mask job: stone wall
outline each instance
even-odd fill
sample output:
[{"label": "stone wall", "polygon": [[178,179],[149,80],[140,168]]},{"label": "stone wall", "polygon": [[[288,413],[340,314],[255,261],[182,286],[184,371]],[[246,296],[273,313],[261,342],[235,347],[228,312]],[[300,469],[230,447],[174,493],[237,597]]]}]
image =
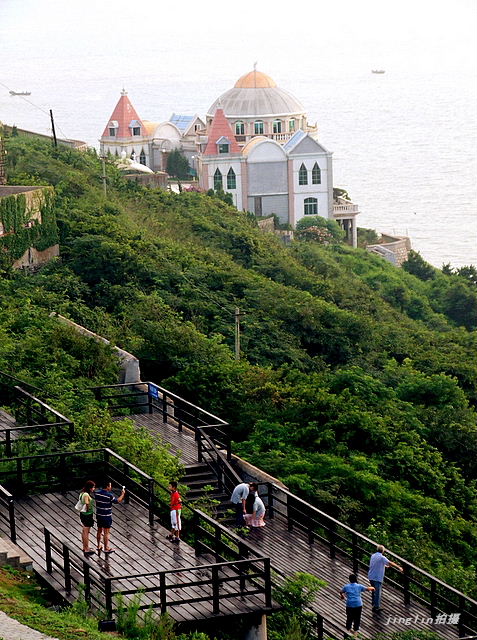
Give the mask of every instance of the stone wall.
[{"label": "stone wall", "polygon": [[[111,347],[116,351],[121,367],[121,376],[118,384],[133,383],[137,383],[141,381],[140,367],[138,358],[126,351],[121,349],[116,346]],[[61,322],[75,329],[78,333],[109,345],[110,341],[78,324],[54,312],[52,312],[49,317],[55,317]]]},{"label": "stone wall", "polygon": [[60,255],[59,245],[56,244],[40,252],[31,246],[20,259],[14,261],[13,268],[25,268],[33,271],[51,260],[51,259]]},{"label": "stone wall", "polygon": [[393,264],[400,267],[408,258],[408,254],[411,248],[411,243],[409,238],[405,236],[394,236],[387,234],[381,234],[381,243],[372,245],[367,245],[366,249],[371,252],[379,254]]}]

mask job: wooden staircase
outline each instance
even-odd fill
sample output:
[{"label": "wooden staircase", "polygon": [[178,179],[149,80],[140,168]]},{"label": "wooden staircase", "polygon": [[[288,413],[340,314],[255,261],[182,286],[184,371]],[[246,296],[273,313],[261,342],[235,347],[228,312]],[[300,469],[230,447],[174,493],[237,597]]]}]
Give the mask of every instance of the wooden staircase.
[{"label": "wooden staircase", "polygon": [[194,506],[207,512],[223,524],[228,525],[234,523],[234,515],[233,506],[230,501],[230,496],[219,487],[219,482],[216,476],[207,464],[203,463],[190,464],[185,466],[185,474],[181,479],[181,483],[188,487],[186,499],[194,504]]}]

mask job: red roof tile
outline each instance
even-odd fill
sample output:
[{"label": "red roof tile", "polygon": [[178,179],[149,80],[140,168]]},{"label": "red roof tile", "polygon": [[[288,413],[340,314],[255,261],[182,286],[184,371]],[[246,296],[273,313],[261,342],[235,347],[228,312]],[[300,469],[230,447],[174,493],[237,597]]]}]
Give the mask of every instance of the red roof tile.
[{"label": "red roof tile", "polygon": [[208,134],[208,142],[203,155],[218,155],[217,142],[221,137],[227,138],[230,142],[230,152],[240,152],[241,150],[237,142],[230,125],[226,118],[222,108],[218,107],[214,115]]},{"label": "red roof tile", "polygon": [[102,137],[109,136],[109,125],[111,121],[117,121],[118,127],[115,138],[128,138],[132,137],[132,131],[129,126],[132,120],[136,120],[140,123],[141,129],[141,135],[146,135],[146,129],[130,101],[127,95],[127,92],[123,90],[120,98],[106,126]]}]

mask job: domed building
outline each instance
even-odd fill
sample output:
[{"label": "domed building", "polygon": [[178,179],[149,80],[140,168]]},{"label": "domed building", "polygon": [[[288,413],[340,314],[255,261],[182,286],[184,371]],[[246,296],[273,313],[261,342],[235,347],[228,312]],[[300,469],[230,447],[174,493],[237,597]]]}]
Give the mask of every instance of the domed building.
[{"label": "domed building", "polygon": [[356,217],[359,207],[345,200],[335,201],[333,195],[332,155],[318,140],[317,127],[309,125],[304,107],[296,98],[281,88],[267,75],[255,69],[240,78],[231,89],[222,94],[211,106],[206,115],[206,130],[198,133],[198,171],[200,186],[204,189],[222,190],[231,193],[235,206],[261,217],[276,215],[280,222],[294,227],[301,218],[311,214],[337,220],[346,232],[349,243],[356,247],[357,241]]},{"label": "domed building", "polygon": [[299,129],[311,132],[315,132],[317,128],[308,126],[306,113],[302,104],[288,92],[277,86],[273,79],[264,73],[255,69],[238,79],[233,88],[227,91],[216,100],[209,109],[206,116],[207,127],[209,128],[216,110],[220,106],[225,114],[238,143],[243,144],[247,142],[254,136],[265,136],[281,143],[285,142]]}]

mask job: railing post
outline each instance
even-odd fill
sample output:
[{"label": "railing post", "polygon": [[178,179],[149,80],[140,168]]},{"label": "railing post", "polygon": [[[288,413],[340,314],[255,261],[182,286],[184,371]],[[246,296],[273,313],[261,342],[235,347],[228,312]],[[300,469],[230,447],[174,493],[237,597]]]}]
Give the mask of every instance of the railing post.
[{"label": "railing post", "polygon": [[459,637],[463,637],[465,634],[465,621],[464,623],[465,615],[465,601],[463,596],[459,596],[459,614],[458,629]]},{"label": "railing post", "polygon": [[287,513],[286,511],[287,517],[287,525],[288,531],[292,531],[293,529],[293,524],[292,507],[290,503],[290,498],[289,494],[287,494],[286,505]]},{"label": "railing post", "polygon": [[266,557],[268,558],[264,558],[264,576],[265,598],[265,604],[267,608],[271,608],[272,604],[272,592],[271,573],[271,569],[270,558]]},{"label": "railing post", "polygon": [[352,533],[352,557],[353,569],[353,573],[357,575],[359,570],[358,553],[358,542],[357,535],[354,531],[354,533]]},{"label": "railing post", "polygon": [[437,613],[436,602],[436,583],[434,579],[432,579],[431,582],[431,590],[430,588],[431,593],[430,597],[431,611],[431,618],[435,618]]},{"label": "railing post", "polygon": [[46,569],[47,573],[52,573],[52,568],[51,545],[51,538],[50,533],[45,527],[44,529],[45,551],[45,555]]},{"label": "railing post", "polygon": [[409,568],[407,564],[403,564],[403,580],[404,600],[404,604],[409,605],[411,601],[410,586],[410,581]]},{"label": "railing post", "polygon": [[334,522],[330,522],[329,535],[330,554],[330,558],[334,559],[336,555],[336,526]]},{"label": "railing post", "polygon": [[273,484],[270,482],[267,483],[268,497],[268,515],[269,519],[273,519],[274,515],[274,503],[273,488]]},{"label": "railing post", "polygon": [[194,509],[191,522],[194,544],[195,554],[196,556],[200,555],[199,544],[200,546],[199,533],[199,515]]},{"label": "railing post", "polygon": [[108,618],[111,619],[113,614],[112,599],[112,578],[105,578],[105,607]]},{"label": "railing post", "polygon": [[232,455],[231,454],[231,440],[229,436],[227,440],[226,454],[226,458],[230,463]]},{"label": "railing post", "polygon": [[216,563],[220,560],[219,550],[221,539],[221,531],[219,527],[215,527],[214,536],[214,550]]},{"label": "railing post", "polygon": [[64,574],[64,580],[65,590],[70,593],[71,590],[71,575],[70,556],[68,547],[63,543],[63,552]]},{"label": "railing post", "polygon": [[323,640],[324,636],[324,632],[323,617],[319,614],[317,612],[316,617],[316,636],[317,640]]},{"label": "railing post", "polygon": [[167,405],[167,395],[162,390],[162,411],[163,421],[166,425],[167,423],[168,418]]},{"label": "railing post", "polygon": [[85,601],[90,607],[91,603],[91,589],[90,572],[90,568],[88,564],[83,560],[83,573],[85,588],[84,595]]},{"label": "railing post", "polygon": [[15,508],[14,499],[12,496],[8,501],[9,520],[10,532],[10,538],[13,543],[16,543],[16,523]]},{"label": "railing post", "polygon": [[151,477],[148,481],[148,504],[149,518],[149,522],[150,526],[153,526],[154,522],[154,481]]},{"label": "railing post", "polygon": [[160,572],[159,576],[160,582],[159,590],[160,592],[160,604],[161,614],[165,614],[167,610],[167,599],[166,580],[166,576],[165,572]]},{"label": "railing post", "polygon": [[198,461],[199,463],[203,462],[203,458],[202,449],[203,445],[202,444],[202,440],[201,433],[199,429],[197,429],[196,431],[196,435],[198,454]]},{"label": "railing post", "polygon": [[212,592],[213,610],[213,614],[216,615],[220,613],[219,592],[219,578],[218,573],[219,569],[217,565],[212,565]]},{"label": "railing post", "polygon": [[11,429],[6,429],[5,434],[5,455],[6,457],[10,457],[12,456],[11,435]]}]

